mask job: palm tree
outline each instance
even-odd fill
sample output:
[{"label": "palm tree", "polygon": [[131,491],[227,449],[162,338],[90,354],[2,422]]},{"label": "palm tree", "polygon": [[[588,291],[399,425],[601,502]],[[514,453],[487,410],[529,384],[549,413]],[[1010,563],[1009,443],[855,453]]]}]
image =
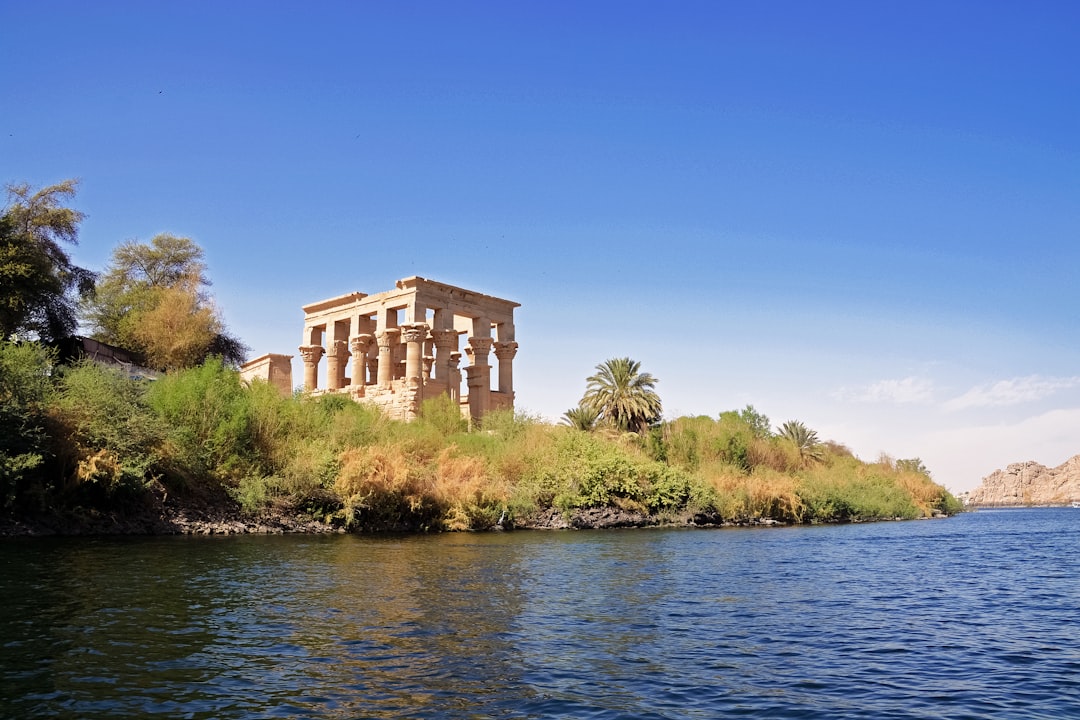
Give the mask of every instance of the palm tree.
[{"label": "palm tree", "polygon": [[803,463],[810,461],[821,461],[824,457],[824,451],[816,431],[809,429],[802,421],[792,420],[784,423],[779,430],[779,437],[791,442],[798,451],[800,459]]},{"label": "palm tree", "polygon": [[561,420],[562,424],[568,425],[582,431],[593,431],[599,418],[599,412],[595,407],[580,405],[565,412]]},{"label": "palm tree", "polygon": [[623,431],[642,432],[652,423],[660,419],[662,412],[661,400],[654,388],[658,380],[649,373],[642,373],[638,362],[626,357],[610,359],[596,366],[597,373],[587,378],[587,388],[580,405],[597,411],[600,421],[607,423]]}]

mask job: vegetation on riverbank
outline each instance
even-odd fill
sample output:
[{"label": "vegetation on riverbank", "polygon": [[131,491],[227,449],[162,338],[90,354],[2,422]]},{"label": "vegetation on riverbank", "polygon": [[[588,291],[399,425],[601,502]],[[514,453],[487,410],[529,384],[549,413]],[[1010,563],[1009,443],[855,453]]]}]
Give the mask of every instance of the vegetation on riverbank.
[{"label": "vegetation on riverbank", "polygon": [[[389,421],[376,409],[339,395],[284,397],[266,384],[244,385],[233,365],[242,360],[245,348],[227,329],[206,289],[210,283],[201,248],[187,238],[159,234],[148,244],[130,241],[118,245],[103,275],[74,265],[63,246],[76,244],[82,213],[66,206],[78,184],[72,179],[37,191],[24,184],[8,186],[9,205],[0,214],[0,529],[30,517],[65,518],[101,517],[139,520],[129,527],[166,531],[191,526],[188,518],[269,519],[290,528],[332,527],[362,530],[452,530],[559,524],[556,519],[608,513],[607,524],[805,522],[918,517],[958,511],[959,505],[916,460],[861,462],[841,445],[822,442],[802,423],[790,420],[774,432],[768,419],[750,407],[718,415],[663,421],[657,379],[630,358],[615,358],[598,365],[577,408],[567,411],[564,426],[509,412],[490,412],[478,426],[468,427],[457,404],[444,397],[428,400],[415,423]],[[121,346],[135,362],[163,373],[157,381],[134,379],[91,361],[61,363],[52,348],[70,341],[81,319],[97,340]]]},{"label": "vegetation on riverbank", "polygon": [[137,514],[162,496],[237,507],[249,517],[299,516],[354,530],[457,530],[519,525],[552,510],[565,515],[591,508],[609,507],[643,518],[722,523],[761,521],[820,522],[920,517],[958,511],[958,502],[911,462],[861,461],[836,443],[799,444],[799,432],[771,433],[767,419],[751,408],[710,417],[687,417],[655,424],[638,434],[609,427],[586,431],[517,414],[496,411],[470,432],[457,407],[442,397],[426,402],[421,420],[409,424],[387,420],[374,408],[340,396],[286,397],[261,382],[245,387],[236,371],[215,360],[150,382],[130,379],[90,361],[60,368],[49,351],[36,343],[0,343],[2,446],[0,450],[0,504],[7,515],[51,513],[78,507]]}]

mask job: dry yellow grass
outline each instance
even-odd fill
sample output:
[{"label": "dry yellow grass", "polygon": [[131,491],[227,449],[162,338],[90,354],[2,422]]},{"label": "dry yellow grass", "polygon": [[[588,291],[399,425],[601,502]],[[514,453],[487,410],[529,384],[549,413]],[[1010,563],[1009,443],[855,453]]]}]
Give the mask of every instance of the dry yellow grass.
[{"label": "dry yellow grass", "polygon": [[761,466],[751,473],[745,473],[731,466],[714,464],[703,468],[700,474],[716,490],[716,510],[727,519],[769,518],[798,522],[802,515],[802,504],[798,494],[798,478]]},{"label": "dry yellow grass", "polygon": [[444,450],[437,459],[432,490],[434,496],[445,509],[444,525],[450,530],[464,530],[493,524],[492,515],[500,504],[504,503],[509,494],[505,483],[491,477],[484,461],[479,457],[457,455],[454,446]]},{"label": "dry yellow grass", "polygon": [[409,512],[430,514],[435,522],[448,530],[463,530],[489,526],[497,519],[500,506],[510,494],[507,483],[491,476],[486,461],[481,457],[461,455],[455,446],[446,447],[435,458],[425,461],[397,446],[370,446],[346,450],[341,456],[341,468],[333,487],[351,510],[361,509],[384,513],[399,505],[406,505]]},{"label": "dry yellow grass", "polygon": [[341,468],[335,482],[335,491],[351,502],[385,494],[396,494],[407,498],[420,490],[414,470],[409,460],[398,447],[369,446],[349,449],[340,454]]},{"label": "dry yellow grass", "polygon": [[900,487],[911,495],[913,502],[926,518],[931,515],[942,499],[942,488],[924,475],[913,472],[898,472],[897,482]]},{"label": "dry yellow grass", "polygon": [[119,479],[121,472],[120,464],[116,454],[109,450],[103,449],[78,461],[76,473],[77,482],[92,482],[108,486],[113,484]]}]

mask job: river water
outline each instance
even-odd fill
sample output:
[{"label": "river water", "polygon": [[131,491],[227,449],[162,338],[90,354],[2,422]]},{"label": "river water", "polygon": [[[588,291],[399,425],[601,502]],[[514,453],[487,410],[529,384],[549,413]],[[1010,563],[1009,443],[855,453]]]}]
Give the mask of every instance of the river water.
[{"label": "river water", "polygon": [[769,529],[526,532],[383,538],[332,536],[0,539],[0,717],[341,718],[710,718],[734,716],[780,718],[1080,718],[1080,511],[1069,509],[981,511],[945,520]]}]

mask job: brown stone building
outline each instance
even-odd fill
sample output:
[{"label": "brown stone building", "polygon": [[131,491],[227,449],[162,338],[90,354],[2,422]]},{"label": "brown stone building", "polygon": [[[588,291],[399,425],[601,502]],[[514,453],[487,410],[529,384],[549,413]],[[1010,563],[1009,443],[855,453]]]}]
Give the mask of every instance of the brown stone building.
[{"label": "brown stone building", "polygon": [[[304,391],[312,394],[340,393],[381,406],[392,418],[410,420],[416,417],[424,400],[445,393],[459,403],[467,416],[476,420],[492,409],[512,408],[514,399],[512,363],[517,350],[513,312],[520,304],[415,276],[397,281],[395,289],[372,295],[356,292],[303,306],[305,327],[299,352],[304,366]],[[269,354],[251,361],[240,368],[246,379],[262,378],[288,391],[291,387],[291,356]],[[497,361],[497,375],[493,377],[490,361],[492,350]],[[468,359],[462,382],[462,351]]]}]

